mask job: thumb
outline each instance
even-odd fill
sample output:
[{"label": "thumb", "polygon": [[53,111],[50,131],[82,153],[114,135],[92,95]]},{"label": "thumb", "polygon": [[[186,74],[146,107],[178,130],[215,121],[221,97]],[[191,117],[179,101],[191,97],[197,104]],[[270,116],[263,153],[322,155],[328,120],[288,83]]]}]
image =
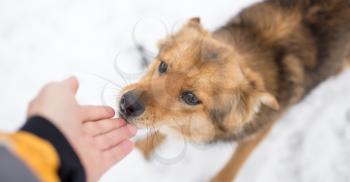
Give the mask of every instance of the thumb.
[{"label": "thumb", "polygon": [[76,94],[78,90],[79,86],[79,82],[75,76],[72,76],[62,81],[62,83],[68,86],[74,94]]}]

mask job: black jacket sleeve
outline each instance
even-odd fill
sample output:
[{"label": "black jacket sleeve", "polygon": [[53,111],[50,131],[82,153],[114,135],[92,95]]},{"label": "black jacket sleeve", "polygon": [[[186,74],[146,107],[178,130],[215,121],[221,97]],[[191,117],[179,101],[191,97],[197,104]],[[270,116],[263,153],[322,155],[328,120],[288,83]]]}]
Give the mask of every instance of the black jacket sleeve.
[{"label": "black jacket sleeve", "polygon": [[20,130],[24,131],[29,132],[51,143],[55,148],[59,156],[60,160],[60,165],[58,175],[63,182],[86,182],[86,177],[85,172],[80,160],[70,144],[63,134],[59,130],[59,129],[46,119],[40,116],[36,116],[29,119]]}]

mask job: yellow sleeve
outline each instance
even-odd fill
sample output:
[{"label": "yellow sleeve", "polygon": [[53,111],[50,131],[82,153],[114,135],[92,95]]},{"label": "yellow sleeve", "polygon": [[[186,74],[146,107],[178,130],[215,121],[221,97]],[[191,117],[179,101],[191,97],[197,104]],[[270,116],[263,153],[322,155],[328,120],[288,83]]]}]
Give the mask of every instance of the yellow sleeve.
[{"label": "yellow sleeve", "polygon": [[7,146],[8,149],[22,161],[23,161],[32,172],[40,181],[47,182],[56,182],[60,181],[58,175],[59,162],[59,158],[57,153],[55,149],[49,142],[38,137],[30,133],[22,131],[11,134],[7,134],[0,132],[0,144]]}]

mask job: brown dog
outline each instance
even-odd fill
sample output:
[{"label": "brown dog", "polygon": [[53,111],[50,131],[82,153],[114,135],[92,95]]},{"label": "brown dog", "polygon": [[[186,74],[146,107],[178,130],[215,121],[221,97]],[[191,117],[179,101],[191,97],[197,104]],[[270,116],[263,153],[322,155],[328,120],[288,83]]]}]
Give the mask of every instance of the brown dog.
[{"label": "brown dog", "polygon": [[152,136],[154,142],[149,143],[142,141],[137,144],[143,151],[146,157],[150,156],[154,148],[163,141],[166,135],[179,135],[193,142],[209,143],[219,141],[232,142],[236,140],[239,144],[231,159],[223,169],[212,181],[217,182],[229,182],[233,180],[243,163],[252,151],[267,134],[275,122],[289,107],[303,99],[308,93],[323,81],[339,72],[350,59],[350,0],[268,0],[249,7],[243,11],[224,26],[213,32],[209,32],[203,29],[198,18],[191,19],[179,32],[161,41],[159,54],[151,66],[149,72],[137,83],[127,86],[124,90],[120,102],[120,115],[128,121],[139,127],[154,128],[160,130]]}]

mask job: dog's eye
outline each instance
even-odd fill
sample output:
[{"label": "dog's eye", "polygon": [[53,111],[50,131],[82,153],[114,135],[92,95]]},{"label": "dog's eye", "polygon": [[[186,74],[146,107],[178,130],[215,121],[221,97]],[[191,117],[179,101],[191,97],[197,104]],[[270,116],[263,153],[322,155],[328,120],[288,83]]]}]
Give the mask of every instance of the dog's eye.
[{"label": "dog's eye", "polygon": [[158,69],[159,71],[159,73],[165,73],[167,71],[168,65],[163,61],[161,61],[161,62]]},{"label": "dog's eye", "polygon": [[186,91],[181,94],[181,98],[186,104],[191,105],[197,105],[201,103],[201,102],[196,96],[193,92],[187,91]]}]

